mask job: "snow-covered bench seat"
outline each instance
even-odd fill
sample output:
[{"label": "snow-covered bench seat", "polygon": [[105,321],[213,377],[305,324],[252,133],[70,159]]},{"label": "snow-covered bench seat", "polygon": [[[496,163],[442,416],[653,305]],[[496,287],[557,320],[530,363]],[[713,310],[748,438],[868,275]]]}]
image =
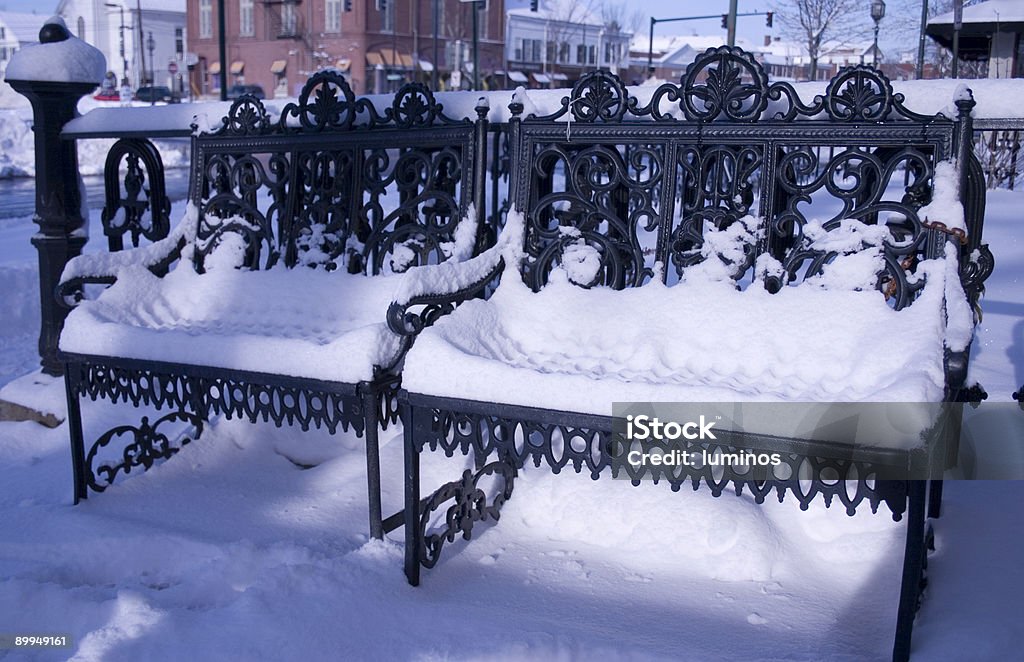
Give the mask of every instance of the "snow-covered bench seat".
[{"label": "snow-covered bench seat", "polygon": [[[134,250],[83,256],[70,262],[62,277],[62,292],[72,300],[90,282],[110,285],[96,299],[81,301],[68,316],[59,345],[66,368],[76,501],[107,487],[118,474],[169,456],[200,433],[204,421],[218,414],[303,427],[352,428],[366,438],[371,535],[383,536],[379,487],[378,426],[397,422],[397,365],[409,341],[389,331],[384,319],[402,273],[412,266],[469,258],[477,249],[482,190],[477,181],[486,156],[486,106],[478,104],[476,120],[449,118],[426,87],[413,83],[402,88],[384,112],[354,95],[342,75],[327,70],[310,77],[296,104],[286,105],[280,117],[270,117],[258,99],[243,96],[220,125],[193,137],[190,200],[186,215],[166,239]],[[171,410],[157,420],[116,427],[85,446],[79,401],[82,395]],[[172,432],[183,421],[196,429],[180,439]]]},{"label": "snow-covered bench seat", "polygon": [[[581,79],[557,108],[523,112],[528,99],[513,99],[510,129],[513,207],[494,247],[469,261],[411,269],[388,315],[392,329],[416,339],[404,360],[402,402],[406,450],[406,575],[414,586],[458,534],[469,539],[475,523],[497,518],[519,471],[526,464],[645,480],[709,487],[717,497],[730,485],[762,501],[771,494],[844,505],[848,513],[884,502],[897,520],[907,515],[908,531],[894,659],[906,659],[922,579],[927,533],[925,512],[937,517],[940,482],[913,479],[941,474],[949,450],[928,447],[922,435],[958,421],[955,408],[926,405],[977,396],[967,383],[967,363],[981,283],[991,268],[991,256],[980,241],[984,193],[971,147],[969,90],[956,99],[957,117],[924,117],[909,111],[881,73],[861,66],[838,73],[823,97],[801,101],[786,83],[769,84],[761,66],[741,50],[721,47],[698,57],[678,84],[664,84],[641,104],[612,73],[596,72]],[[779,466],[629,464],[622,419],[613,417],[613,403],[736,403],[777,402],[778,412],[741,434],[720,424],[717,437],[677,441],[687,452],[779,454]],[[792,401],[828,406],[850,402],[925,403],[900,420],[878,421],[855,444],[827,427],[809,430],[787,419]],[[473,456],[475,467],[451,482],[421,491],[418,456],[428,449]]]}]

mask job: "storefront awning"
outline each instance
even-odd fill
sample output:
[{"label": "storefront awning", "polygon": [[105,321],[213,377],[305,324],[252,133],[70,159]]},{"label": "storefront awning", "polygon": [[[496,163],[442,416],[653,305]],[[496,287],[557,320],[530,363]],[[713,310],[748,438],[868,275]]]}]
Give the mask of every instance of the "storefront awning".
[{"label": "storefront awning", "polygon": [[420,59],[418,62],[419,69],[425,72],[430,72],[434,71],[434,67],[432,63],[428,61]]},{"label": "storefront awning", "polygon": [[351,66],[351,60],[348,58],[341,58],[336,61],[335,65],[338,70],[344,72],[348,72]]},{"label": "storefront awning", "polygon": [[566,81],[568,80],[568,76],[566,74],[560,73],[555,73],[551,76],[553,80],[558,81]]},{"label": "storefront awning", "polygon": [[389,48],[382,48],[379,52],[382,63],[389,68],[402,68],[411,70],[413,67],[413,58],[408,54],[399,52]]},{"label": "storefront awning", "polygon": [[383,66],[383,59],[381,55],[377,52],[366,52],[366,59],[367,65],[374,67],[379,66]]},{"label": "storefront awning", "polygon": [[533,73],[532,75],[535,81],[542,84],[547,84],[551,82],[551,78],[547,74],[539,73]]},{"label": "storefront awning", "polygon": [[527,83],[528,79],[526,75],[521,72],[517,71],[509,71],[508,76],[509,80],[519,83]]},{"label": "storefront awning", "polygon": [[221,69],[221,65],[219,61],[215,61],[208,67],[208,72],[215,75],[220,73]]},{"label": "storefront awning", "polygon": [[275,60],[272,64],[270,69],[271,73],[276,74],[280,74],[284,73],[287,67],[287,60]]},{"label": "storefront awning", "polygon": [[245,65],[244,61],[235,61],[231,63],[230,73],[234,75],[239,75],[243,74]]}]

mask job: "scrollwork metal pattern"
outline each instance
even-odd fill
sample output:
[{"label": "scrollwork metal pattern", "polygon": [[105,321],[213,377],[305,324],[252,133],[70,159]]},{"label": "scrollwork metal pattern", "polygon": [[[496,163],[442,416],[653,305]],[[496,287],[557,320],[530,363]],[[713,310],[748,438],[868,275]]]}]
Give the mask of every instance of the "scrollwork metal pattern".
[{"label": "scrollwork metal pattern", "polygon": [[[508,411],[501,413],[474,413],[456,410],[449,406],[433,406],[417,404],[417,417],[424,416],[427,424],[419,426],[414,443],[415,452],[442,450],[449,458],[457,453],[472,455],[478,467],[495,457],[512,469],[519,469],[530,463],[538,467],[545,465],[557,474],[569,466],[577,473],[585,471],[596,481],[606,471],[627,478],[637,485],[643,480],[668,483],[675,492],[687,484],[697,491],[703,484],[716,498],[730,488],[739,496],[747,490],[760,504],[774,492],[781,503],[788,493],[806,510],[814,499],[821,499],[827,508],[838,502],[851,517],[863,503],[875,513],[884,502],[895,520],[901,519],[906,509],[905,481],[885,478],[909,466],[909,454],[895,453],[889,465],[878,464],[876,460],[809,454],[786,449],[785,439],[773,452],[779,452],[782,462],[778,467],[754,469],[740,465],[711,466],[653,466],[633,467],[624,461],[615,461],[630,449],[618,441],[612,430],[612,419],[606,419],[604,428],[581,424],[547,423]],[[697,442],[685,443],[688,452],[735,453],[745,449],[723,442]],[[441,501],[452,498],[454,482],[443,487],[445,499],[436,493],[431,499]]]},{"label": "scrollwork metal pattern", "polygon": [[[160,153],[150,141],[144,139],[124,138],[117,141],[108,152],[104,168],[105,201],[100,220],[111,252],[124,249],[124,236],[129,235],[132,246],[138,247],[141,238],[154,242],[164,239],[170,232],[170,202],[165,192],[164,169]],[[119,179],[122,162],[125,166],[124,179]]]},{"label": "scrollwork metal pattern", "polygon": [[940,116],[931,117],[913,112],[905,107],[903,94],[894,93],[888,78],[878,70],[862,65],[845,68],[832,79],[824,95],[818,95],[809,105],[802,102],[791,84],[784,82],[771,83],[761,64],[750,54],[737,47],[721,46],[708,49],[689,65],[678,83],[669,82],[656,87],[646,105],[631,95],[619,77],[607,71],[596,71],[582,77],[562,101],[560,109],[547,115],[530,115],[526,119],[547,121],[565,118],[573,122],[589,123],[602,122],[612,123],[631,118],[646,118],[661,122],[687,121],[701,123],[719,122],[750,123],[772,119],[790,121],[798,118],[815,119],[823,113],[830,122],[869,122],[899,120],[927,121],[944,121]]},{"label": "scrollwork metal pattern", "polygon": [[163,371],[147,366],[129,367],[115,366],[98,362],[70,363],[68,369],[77,371],[75,395],[86,396],[93,400],[104,398],[114,403],[129,402],[134,406],[147,405],[162,409],[190,410],[203,419],[216,415],[241,418],[251,421],[272,421],[276,426],[299,425],[302,430],[324,427],[333,434],[339,428],[363,434],[365,420],[360,399],[354,394],[335,392],[295,380],[289,384],[285,378],[279,378],[277,383],[261,383],[240,377],[232,377],[227,370],[223,375],[192,375],[184,365],[179,371]]},{"label": "scrollwork metal pattern", "polygon": [[[186,445],[199,438],[203,429],[203,420],[190,412],[180,411],[168,414],[151,423],[148,417],[143,417],[138,427],[127,425],[115,427],[101,436],[90,449],[86,458],[86,483],[93,491],[102,492],[113,483],[118,473],[129,474],[134,467],[141,466],[145,472],[159,460],[170,458]],[[127,437],[132,440],[122,448],[120,457],[113,461],[98,461],[101,451],[113,442]],[[159,429],[174,422],[187,423],[195,431],[190,435],[177,434],[170,436]]]},{"label": "scrollwork metal pattern", "polygon": [[[419,552],[419,562],[426,568],[433,568],[439,560],[444,544],[453,542],[460,533],[465,540],[471,539],[475,523],[499,520],[501,507],[512,496],[516,471],[508,462],[496,461],[485,465],[475,472],[467,469],[460,480],[445,484],[426,499],[422,507],[419,524],[421,545]],[[444,525],[438,530],[430,531],[430,525],[433,515],[451,502],[445,509]],[[490,498],[481,483],[492,476],[501,482],[501,486]]]},{"label": "scrollwork metal pattern", "polygon": [[[200,207],[201,219],[194,255],[197,270],[203,271],[208,258],[228,236],[239,237],[245,249],[241,267],[254,269],[301,265],[370,275],[448,259],[456,225],[466,216],[474,199],[472,173],[487,148],[475,144],[476,125],[469,119],[449,118],[428,88],[418,83],[407,84],[395,95],[390,106],[379,111],[367,98],[357,98],[341,74],[327,70],[310,77],[296,102],[288,104],[274,120],[260,101],[246,95],[236,101],[217,130],[195,137],[197,167],[191,198]],[[485,121],[487,107],[477,107],[477,123]]]},{"label": "scrollwork metal pattern", "polygon": [[[882,72],[862,66],[845,69],[831,81],[825,94],[805,105],[785,82],[770,84],[758,61],[737,48],[719,47],[697,57],[679,83],[659,86],[644,106],[610,72],[594,72],[580,80],[555,114],[522,117],[523,104],[511,103],[518,161],[514,200],[527,216],[526,250],[531,258],[522,266],[524,282],[536,289],[544,285],[552,269],[566,261],[567,252],[585,249],[598,265],[592,277],[577,285],[638,286],[655,276],[655,263],[663,265],[660,277],[670,284],[683,277],[687,269],[710,259],[720,259],[736,281],[748,278],[760,255],[767,253],[780,267],[756,274],[771,292],[823,273],[842,254],[818,248],[803,231],[811,219],[830,233],[851,222],[884,227],[888,235],[879,246],[865,245],[860,249],[880,251],[880,266],[873,285],[898,309],[910,305],[924,284],[915,274],[919,262],[942,254],[943,241],[917,212],[930,202],[936,162],[953,156],[956,124],[948,118],[923,116],[909,111]],[[728,257],[707,247],[708,233],[727,231],[742,219],[749,232],[731,232],[746,242]],[[826,197],[833,205],[822,218],[807,218],[809,203]],[[569,120],[580,123],[569,136],[560,128]],[[976,271],[983,276],[983,257]]]}]

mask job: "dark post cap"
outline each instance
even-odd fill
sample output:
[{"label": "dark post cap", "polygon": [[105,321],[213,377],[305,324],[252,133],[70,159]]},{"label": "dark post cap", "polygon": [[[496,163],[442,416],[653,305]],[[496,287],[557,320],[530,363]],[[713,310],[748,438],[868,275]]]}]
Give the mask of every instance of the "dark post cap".
[{"label": "dark post cap", "polygon": [[39,43],[53,43],[67,40],[71,36],[65,25],[57,22],[46,22],[39,31]]}]

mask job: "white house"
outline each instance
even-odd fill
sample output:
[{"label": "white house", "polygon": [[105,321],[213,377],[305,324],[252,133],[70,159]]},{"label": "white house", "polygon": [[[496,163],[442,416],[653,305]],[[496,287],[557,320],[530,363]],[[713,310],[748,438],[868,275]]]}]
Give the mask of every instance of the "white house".
[{"label": "white house", "polygon": [[37,42],[39,31],[48,16],[35,14],[8,12],[0,12],[0,79],[4,78],[7,65],[13,53],[25,45]]},{"label": "white house", "polygon": [[508,79],[511,84],[531,84],[536,87],[564,86],[578,78],[587,71],[601,68],[624,74],[629,62],[629,44],[633,35],[614,24],[606,24],[596,15],[587,11],[577,4],[565,1],[541,7],[537,13],[525,8],[509,10],[507,14],[505,47]]},{"label": "white house", "polygon": [[56,12],[63,17],[69,29],[79,37],[97,47],[106,57],[109,69],[119,78],[127,78],[134,89],[151,80],[155,85],[165,85],[180,92],[185,89],[184,81],[187,75],[185,60],[186,28],[185,0],[60,0]]}]

